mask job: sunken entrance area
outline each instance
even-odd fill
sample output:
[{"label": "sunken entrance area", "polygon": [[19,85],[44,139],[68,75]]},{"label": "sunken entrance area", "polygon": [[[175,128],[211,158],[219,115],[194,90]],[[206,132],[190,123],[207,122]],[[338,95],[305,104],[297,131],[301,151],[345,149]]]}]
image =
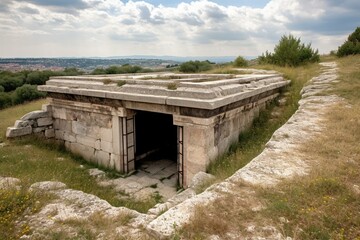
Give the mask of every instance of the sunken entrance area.
[{"label": "sunken entrance area", "polygon": [[173,119],[172,115],[152,112],[141,111],[137,111],[135,119],[136,139],[136,160],[137,162],[136,167],[138,167],[138,163],[142,160],[161,159],[166,159],[171,160],[176,162],[177,158],[177,128],[173,124]]}]

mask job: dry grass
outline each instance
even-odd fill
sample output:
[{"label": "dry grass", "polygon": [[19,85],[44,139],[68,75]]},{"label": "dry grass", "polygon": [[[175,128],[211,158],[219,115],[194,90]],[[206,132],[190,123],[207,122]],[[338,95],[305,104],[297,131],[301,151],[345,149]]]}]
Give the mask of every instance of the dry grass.
[{"label": "dry grass", "polygon": [[[247,229],[248,225],[263,226],[272,225],[285,236],[289,236],[295,239],[360,239],[360,149],[359,145],[360,139],[360,56],[353,56],[338,60],[340,77],[340,81],[329,94],[336,94],[344,98],[344,102],[328,110],[327,116],[322,123],[324,127],[322,134],[311,139],[298,150],[303,154],[307,156],[307,160],[312,169],[308,176],[291,179],[280,184],[275,188],[258,189],[253,187],[255,194],[243,192],[249,187],[240,186],[236,195],[225,196],[209,206],[199,208],[191,222],[180,233],[188,239],[204,239],[212,234],[218,235],[222,239],[227,239],[230,233],[236,233],[239,239],[252,236]],[[252,206],[254,202],[261,203],[263,207],[253,211]],[[265,237],[260,228],[256,228],[255,235]],[[248,199],[240,197],[247,193]]]},{"label": "dry grass", "polygon": [[98,239],[98,236],[106,236],[106,239],[125,239],[118,235],[115,229],[118,227],[126,226],[130,222],[133,217],[128,214],[119,214],[118,216],[112,217],[105,216],[103,212],[96,212],[87,219],[70,219],[62,221],[57,221],[55,226],[51,229],[47,230],[43,232],[40,232],[39,239],[72,239],[76,233],[76,239]]}]

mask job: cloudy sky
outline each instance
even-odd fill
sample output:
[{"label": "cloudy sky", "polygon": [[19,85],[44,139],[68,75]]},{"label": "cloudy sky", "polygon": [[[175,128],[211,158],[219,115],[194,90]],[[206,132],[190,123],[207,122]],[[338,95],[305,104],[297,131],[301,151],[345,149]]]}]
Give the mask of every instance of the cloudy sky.
[{"label": "cloudy sky", "polygon": [[74,57],[144,55],[203,56],[256,56],[267,50],[271,51],[282,35],[291,33],[300,38],[305,42],[309,42],[323,54],[337,48],[356,27],[360,25],[360,0],[208,0],[186,0],[180,1],[146,0],[142,1],[112,0],[0,0],[0,57]]}]

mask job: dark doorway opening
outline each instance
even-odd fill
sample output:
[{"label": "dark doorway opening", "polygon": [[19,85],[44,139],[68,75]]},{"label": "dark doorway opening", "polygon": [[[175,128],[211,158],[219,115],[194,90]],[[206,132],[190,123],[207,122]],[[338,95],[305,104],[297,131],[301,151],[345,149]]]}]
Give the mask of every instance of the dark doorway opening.
[{"label": "dark doorway opening", "polygon": [[172,115],[166,114],[142,111],[137,111],[135,119],[136,139],[136,159],[138,163],[139,160],[146,159],[146,160],[153,159],[155,160],[160,159],[168,159],[177,162],[177,127],[173,123],[173,119]]}]

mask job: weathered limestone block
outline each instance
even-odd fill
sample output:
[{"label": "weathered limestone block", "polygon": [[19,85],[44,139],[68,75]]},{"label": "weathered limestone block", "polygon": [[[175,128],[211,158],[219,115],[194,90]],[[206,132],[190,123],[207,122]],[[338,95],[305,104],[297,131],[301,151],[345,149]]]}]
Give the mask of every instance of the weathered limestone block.
[{"label": "weathered limestone block", "polygon": [[65,184],[61,182],[44,181],[42,182],[37,182],[33,184],[30,186],[29,191],[52,191],[61,189],[65,189],[67,188],[66,184]]},{"label": "weathered limestone block", "polygon": [[64,140],[64,136],[65,132],[61,130],[55,130],[55,138],[60,140]]},{"label": "weathered limestone block", "polygon": [[86,136],[87,134],[86,135],[87,131],[87,128],[85,124],[81,122],[77,121],[73,121],[72,124],[72,132],[77,135],[79,135]]},{"label": "weathered limestone block", "polygon": [[190,188],[195,188],[195,189],[199,187],[207,182],[212,180],[216,178],[212,175],[204,172],[197,172],[199,173],[195,174],[191,181],[190,186]]},{"label": "weathered limestone block", "polygon": [[40,118],[38,119],[37,120],[37,124],[39,127],[44,126],[48,126],[53,124],[53,122],[52,118]]},{"label": "weathered limestone block", "polygon": [[109,115],[99,114],[95,113],[91,113],[90,116],[90,123],[91,121],[92,125],[97,126],[103,128],[111,128],[112,126],[112,116],[109,112]]},{"label": "weathered limestone block", "polygon": [[69,142],[77,142],[76,137],[74,134],[68,132],[64,132],[63,137],[62,139]]},{"label": "weathered limestone block", "polygon": [[52,112],[53,118],[58,119],[66,120],[67,119],[66,116],[66,109],[64,108],[54,107],[53,105],[52,110]]},{"label": "weathered limestone block", "polygon": [[43,104],[42,107],[42,111],[48,112],[51,113],[52,111],[52,106],[49,104]]},{"label": "weathered limestone block", "polygon": [[91,146],[89,147],[95,148],[96,143],[97,139],[86,136],[80,135],[76,135],[76,142],[82,144],[86,146]]},{"label": "weathered limestone block", "polygon": [[114,168],[116,171],[123,172],[122,159],[120,155],[115,154],[111,154],[110,167],[113,163],[114,164]]},{"label": "weathered limestone block", "polygon": [[81,156],[85,159],[89,161],[94,161],[94,160],[95,154],[94,156],[95,149],[91,147],[83,145],[79,143],[71,143],[70,146],[70,151]]},{"label": "weathered limestone block", "polygon": [[95,142],[95,149],[97,150],[101,150],[101,140],[97,139]]},{"label": "weathered limestone block", "polygon": [[113,140],[112,131],[114,131],[110,128],[100,128],[100,136],[102,141],[112,142]]},{"label": "weathered limestone block", "polygon": [[112,153],[112,143],[110,142],[105,141],[101,141],[101,150],[106,151],[104,152]]},{"label": "weathered limestone block", "polygon": [[72,124],[72,132],[77,135],[88,136],[97,139],[100,137],[100,127],[96,125],[89,125],[89,123],[77,121],[73,121]]},{"label": "weathered limestone block", "polygon": [[44,118],[49,117],[49,112],[41,111],[43,110],[37,110],[39,111],[35,111],[28,113],[21,118],[21,120],[31,120],[40,118]]},{"label": "weathered limestone block", "polygon": [[30,125],[30,122],[29,121],[17,120],[16,121],[14,125],[15,128],[21,128],[26,127]]},{"label": "weathered limestone block", "polygon": [[1,177],[0,175],[0,190],[9,189],[20,188],[19,186],[21,183],[20,179],[16,178],[8,177]]},{"label": "weathered limestone block", "polygon": [[68,132],[71,132],[72,130],[72,121],[65,120],[61,119],[55,119],[54,123],[54,127],[56,130],[60,130]]},{"label": "weathered limestone block", "polygon": [[7,138],[11,138],[23,136],[28,135],[32,133],[32,127],[30,126],[25,126],[27,127],[20,128],[8,127],[6,132],[6,136]]},{"label": "weathered limestone block", "polygon": [[46,129],[45,132],[45,137],[48,138],[54,138],[55,136],[55,130],[53,129]]},{"label": "weathered limestone block", "polygon": [[108,168],[110,164],[110,155],[109,153],[97,150],[95,152],[95,159],[96,159],[98,164],[103,167]]},{"label": "weathered limestone block", "polygon": [[44,131],[48,128],[44,127],[35,127],[37,128],[33,128],[32,131],[32,132],[36,134],[37,133],[46,132]]},{"label": "weathered limestone block", "polygon": [[113,155],[115,154],[110,154],[109,169],[115,169],[115,159]]}]

